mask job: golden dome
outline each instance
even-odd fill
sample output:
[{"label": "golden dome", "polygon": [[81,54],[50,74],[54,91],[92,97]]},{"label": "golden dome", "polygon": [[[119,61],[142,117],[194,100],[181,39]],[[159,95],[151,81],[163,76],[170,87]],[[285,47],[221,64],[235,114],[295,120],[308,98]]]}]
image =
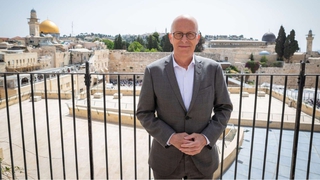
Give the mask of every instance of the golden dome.
[{"label": "golden dome", "polygon": [[55,33],[60,33],[58,26],[56,24],[49,20],[45,20],[42,22],[41,23],[39,27],[40,27],[40,32],[43,33],[48,34],[53,33],[57,34]]}]

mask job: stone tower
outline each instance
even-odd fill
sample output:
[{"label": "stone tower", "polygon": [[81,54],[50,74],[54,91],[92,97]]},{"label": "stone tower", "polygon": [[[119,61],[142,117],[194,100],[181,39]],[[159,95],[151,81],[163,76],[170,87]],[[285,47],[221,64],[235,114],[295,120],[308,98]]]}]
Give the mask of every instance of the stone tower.
[{"label": "stone tower", "polygon": [[39,19],[37,17],[36,11],[33,9],[32,9],[30,14],[30,18],[28,18],[29,20],[28,25],[29,23],[29,35],[32,36],[39,37]]},{"label": "stone tower", "polygon": [[312,30],[309,30],[309,32],[306,38],[307,42],[307,46],[306,51],[307,54],[311,54],[312,50],[312,43],[314,38],[312,32]]}]

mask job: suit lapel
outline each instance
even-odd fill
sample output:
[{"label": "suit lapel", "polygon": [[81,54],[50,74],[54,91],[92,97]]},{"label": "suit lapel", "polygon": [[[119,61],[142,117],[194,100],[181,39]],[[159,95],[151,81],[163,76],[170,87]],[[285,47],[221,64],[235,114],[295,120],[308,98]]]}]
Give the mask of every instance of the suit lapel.
[{"label": "suit lapel", "polygon": [[194,83],[193,88],[192,97],[189,108],[189,112],[191,110],[195,102],[195,100],[199,91],[201,80],[202,72],[202,68],[203,66],[202,61],[197,59],[195,55],[194,59],[195,57],[195,66],[194,79]]},{"label": "suit lapel", "polygon": [[174,93],[183,109],[186,111],[186,109],[184,105],[182,97],[180,93],[180,91],[175,75],[173,65],[173,60],[172,56],[174,55],[171,55],[167,60],[165,66],[165,68],[169,82],[174,92]]}]

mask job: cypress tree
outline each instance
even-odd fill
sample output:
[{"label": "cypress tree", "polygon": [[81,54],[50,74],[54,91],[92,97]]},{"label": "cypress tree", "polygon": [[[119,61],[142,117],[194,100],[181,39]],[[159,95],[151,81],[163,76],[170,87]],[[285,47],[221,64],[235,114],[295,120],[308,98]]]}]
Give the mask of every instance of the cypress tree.
[{"label": "cypress tree", "polygon": [[196,47],[194,51],[195,52],[202,52],[204,50],[204,46],[203,45],[205,42],[205,40],[200,31],[200,39],[197,45],[196,46]]},{"label": "cypress tree", "polygon": [[278,58],[278,60],[283,60],[284,50],[284,46],[286,39],[286,34],[284,29],[282,25],[281,26],[279,30],[278,35],[278,36],[276,40],[276,43],[275,50],[277,54]]},{"label": "cypress tree", "polygon": [[169,33],[168,33],[162,37],[161,40],[160,45],[161,43],[162,51],[165,52],[171,52],[173,49],[173,47],[171,43],[170,42],[169,37]]},{"label": "cypress tree", "polygon": [[290,59],[293,55],[295,52],[299,50],[298,42],[295,39],[295,31],[293,30],[292,29],[289,35],[288,35],[284,44],[284,50],[283,57],[289,61],[290,61]]},{"label": "cypress tree", "polygon": [[123,47],[122,38],[120,34],[115,37],[114,45],[114,49],[123,49]]}]

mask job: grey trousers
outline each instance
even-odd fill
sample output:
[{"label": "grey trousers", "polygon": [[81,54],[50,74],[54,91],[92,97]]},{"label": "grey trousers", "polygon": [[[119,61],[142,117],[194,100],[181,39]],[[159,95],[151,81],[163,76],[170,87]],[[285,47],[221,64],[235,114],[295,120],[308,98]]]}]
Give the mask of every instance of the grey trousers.
[{"label": "grey trousers", "polygon": [[171,174],[167,176],[164,176],[154,171],[153,170],[154,179],[158,180],[163,179],[213,179],[213,172],[209,174],[205,175],[200,172],[194,164],[191,158],[192,157],[188,155],[184,155],[175,171]]}]

